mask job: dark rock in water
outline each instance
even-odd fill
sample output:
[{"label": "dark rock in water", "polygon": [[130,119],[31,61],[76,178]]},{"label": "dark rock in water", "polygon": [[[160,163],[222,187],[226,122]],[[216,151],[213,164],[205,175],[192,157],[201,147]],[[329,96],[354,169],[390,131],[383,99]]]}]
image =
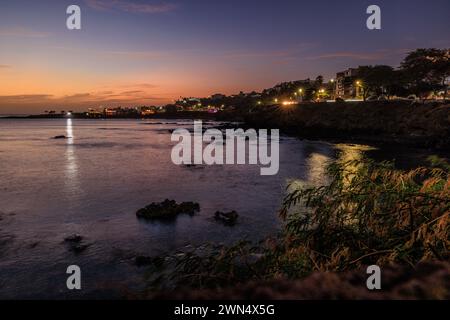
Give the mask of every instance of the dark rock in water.
[{"label": "dark rock in water", "polygon": [[161,267],[163,265],[164,261],[164,259],[160,257],[155,257],[141,256],[137,256],[135,259],[135,263],[137,267],[153,265],[157,267]]},{"label": "dark rock in water", "polygon": [[15,237],[13,235],[7,234],[0,234],[0,257],[5,251],[5,247],[9,245],[13,242]]},{"label": "dark rock in water", "polygon": [[158,203],[154,202],[147,206],[138,210],[136,214],[138,218],[151,219],[172,219],[176,218],[180,214],[184,214],[193,215],[201,209],[198,203],[190,202],[185,202],[178,204],[173,200],[169,200],[167,199],[162,202]]},{"label": "dark rock in water", "polygon": [[82,241],[83,237],[81,235],[77,234],[73,234],[73,235],[67,237],[63,240],[66,242],[78,243]]},{"label": "dark rock in water", "polygon": [[56,135],[58,136],[54,136],[53,139],[66,139],[68,138],[64,135]]},{"label": "dark rock in water", "polygon": [[182,167],[189,169],[204,169],[205,167],[204,165],[188,164],[183,164]]},{"label": "dark rock in water", "polygon": [[70,250],[77,254],[82,252],[86,250],[90,245],[91,244],[85,244],[77,243],[79,244],[74,244],[70,246]]},{"label": "dark rock in water", "polygon": [[216,211],[214,217],[217,221],[219,221],[226,225],[232,226],[236,224],[238,216],[237,212],[233,210],[234,211],[226,212]]},{"label": "dark rock in water", "polygon": [[69,236],[64,239],[64,241],[68,246],[69,250],[77,254],[78,254],[86,250],[91,244],[89,244],[83,243],[83,238],[81,235],[77,234],[72,234],[74,235]]},{"label": "dark rock in water", "polygon": [[29,245],[29,248],[33,249],[37,247],[38,246],[40,242],[38,241],[34,242]]}]

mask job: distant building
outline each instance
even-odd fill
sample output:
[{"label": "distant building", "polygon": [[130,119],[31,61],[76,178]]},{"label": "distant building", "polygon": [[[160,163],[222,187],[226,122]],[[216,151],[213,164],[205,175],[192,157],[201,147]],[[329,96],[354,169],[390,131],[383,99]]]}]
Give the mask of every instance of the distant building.
[{"label": "distant building", "polygon": [[143,106],[139,108],[139,112],[141,116],[143,116],[152,115],[156,113],[156,108],[154,107]]},{"label": "distant building", "polygon": [[336,97],[347,99],[351,99],[359,97],[359,88],[357,84],[356,85],[357,79],[357,69],[353,68],[350,68],[342,72],[337,73],[336,78]]},{"label": "distant building", "polygon": [[138,109],[136,108],[129,108],[118,107],[114,108],[106,108],[103,110],[104,116],[109,117],[135,117],[139,115]]},{"label": "distant building", "polygon": [[109,117],[114,116],[118,115],[117,114],[117,110],[115,109],[105,108],[104,111],[105,116]]}]

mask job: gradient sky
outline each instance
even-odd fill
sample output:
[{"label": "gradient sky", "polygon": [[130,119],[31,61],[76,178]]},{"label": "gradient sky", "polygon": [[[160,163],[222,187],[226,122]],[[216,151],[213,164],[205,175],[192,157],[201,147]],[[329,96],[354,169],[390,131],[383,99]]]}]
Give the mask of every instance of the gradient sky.
[{"label": "gradient sky", "polygon": [[[0,0],[0,114],[38,113],[48,109],[84,110],[88,107],[153,104],[162,105],[181,96],[205,96],[219,92],[227,94],[268,88],[279,82],[315,77],[320,73],[327,79],[334,77],[337,72],[350,67],[369,64],[389,64],[396,67],[407,52],[420,47],[450,48],[450,0],[320,0],[316,1],[288,0],[168,0],[164,1],[122,0]],[[78,4],[82,10],[82,31],[66,30],[66,7],[71,4]],[[373,3],[382,8],[382,30],[371,31],[366,28],[366,8]]]}]

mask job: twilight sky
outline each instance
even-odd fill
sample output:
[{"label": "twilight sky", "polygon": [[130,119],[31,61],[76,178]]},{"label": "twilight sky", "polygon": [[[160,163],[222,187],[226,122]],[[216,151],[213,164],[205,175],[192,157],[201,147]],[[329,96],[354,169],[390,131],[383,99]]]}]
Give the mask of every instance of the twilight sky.
[{"label": "twilight sky", "polygon": [[[288,0],[150,0],[0,0],[0,114],[39,113],[46,109],[67,110],[84,110],[89,107],[109,106],[162,105],[181,96],[205,96],[219,92],[227,94],[268,88],[279,82],[315,77],[320,73],[327,79],[334,77],[336,72],[359,65],[386,64],[397,66],[407,52],[419,47],[450,48],[450,0],[320,0],[316,1]],[[382,12],[382,30],[372,32],[366,28],[366,8],[372,4],[380,5]],[[66,8],[71,4],[80,5],[82,12],[82,31],[66,30]]]}]

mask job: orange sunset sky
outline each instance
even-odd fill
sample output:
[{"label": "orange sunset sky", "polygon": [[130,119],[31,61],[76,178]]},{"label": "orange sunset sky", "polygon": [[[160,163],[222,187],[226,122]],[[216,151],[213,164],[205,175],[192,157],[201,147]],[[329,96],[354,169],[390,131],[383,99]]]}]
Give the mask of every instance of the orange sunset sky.
[{"label": "orange sunset sky", "polygon": [[[383,10],[383,29],[375,32],[366,29],[366,9],[371,1],[359,0],[313,2],[309,1],[235,0],[223,1],[189,0],[178,1],[126,0],[58,0],[17,0],[0,2],[0,114],[40,113],[46,110],[85,110],[90,107],[152,105],[163,105],[183,96],[206,96],[216,93],[230,94],[268,88],[280,82],[315,77],[320,74],[326,79],[334,78],[337,71],[368,64],[388,64],[397,66],[406,53],[419,47],[448,47],[449,13],[449,0],[378,1]],[[82,30],[68,30],[66,26],[66,8],[71,4],[78,4],[82,12]]]}]

